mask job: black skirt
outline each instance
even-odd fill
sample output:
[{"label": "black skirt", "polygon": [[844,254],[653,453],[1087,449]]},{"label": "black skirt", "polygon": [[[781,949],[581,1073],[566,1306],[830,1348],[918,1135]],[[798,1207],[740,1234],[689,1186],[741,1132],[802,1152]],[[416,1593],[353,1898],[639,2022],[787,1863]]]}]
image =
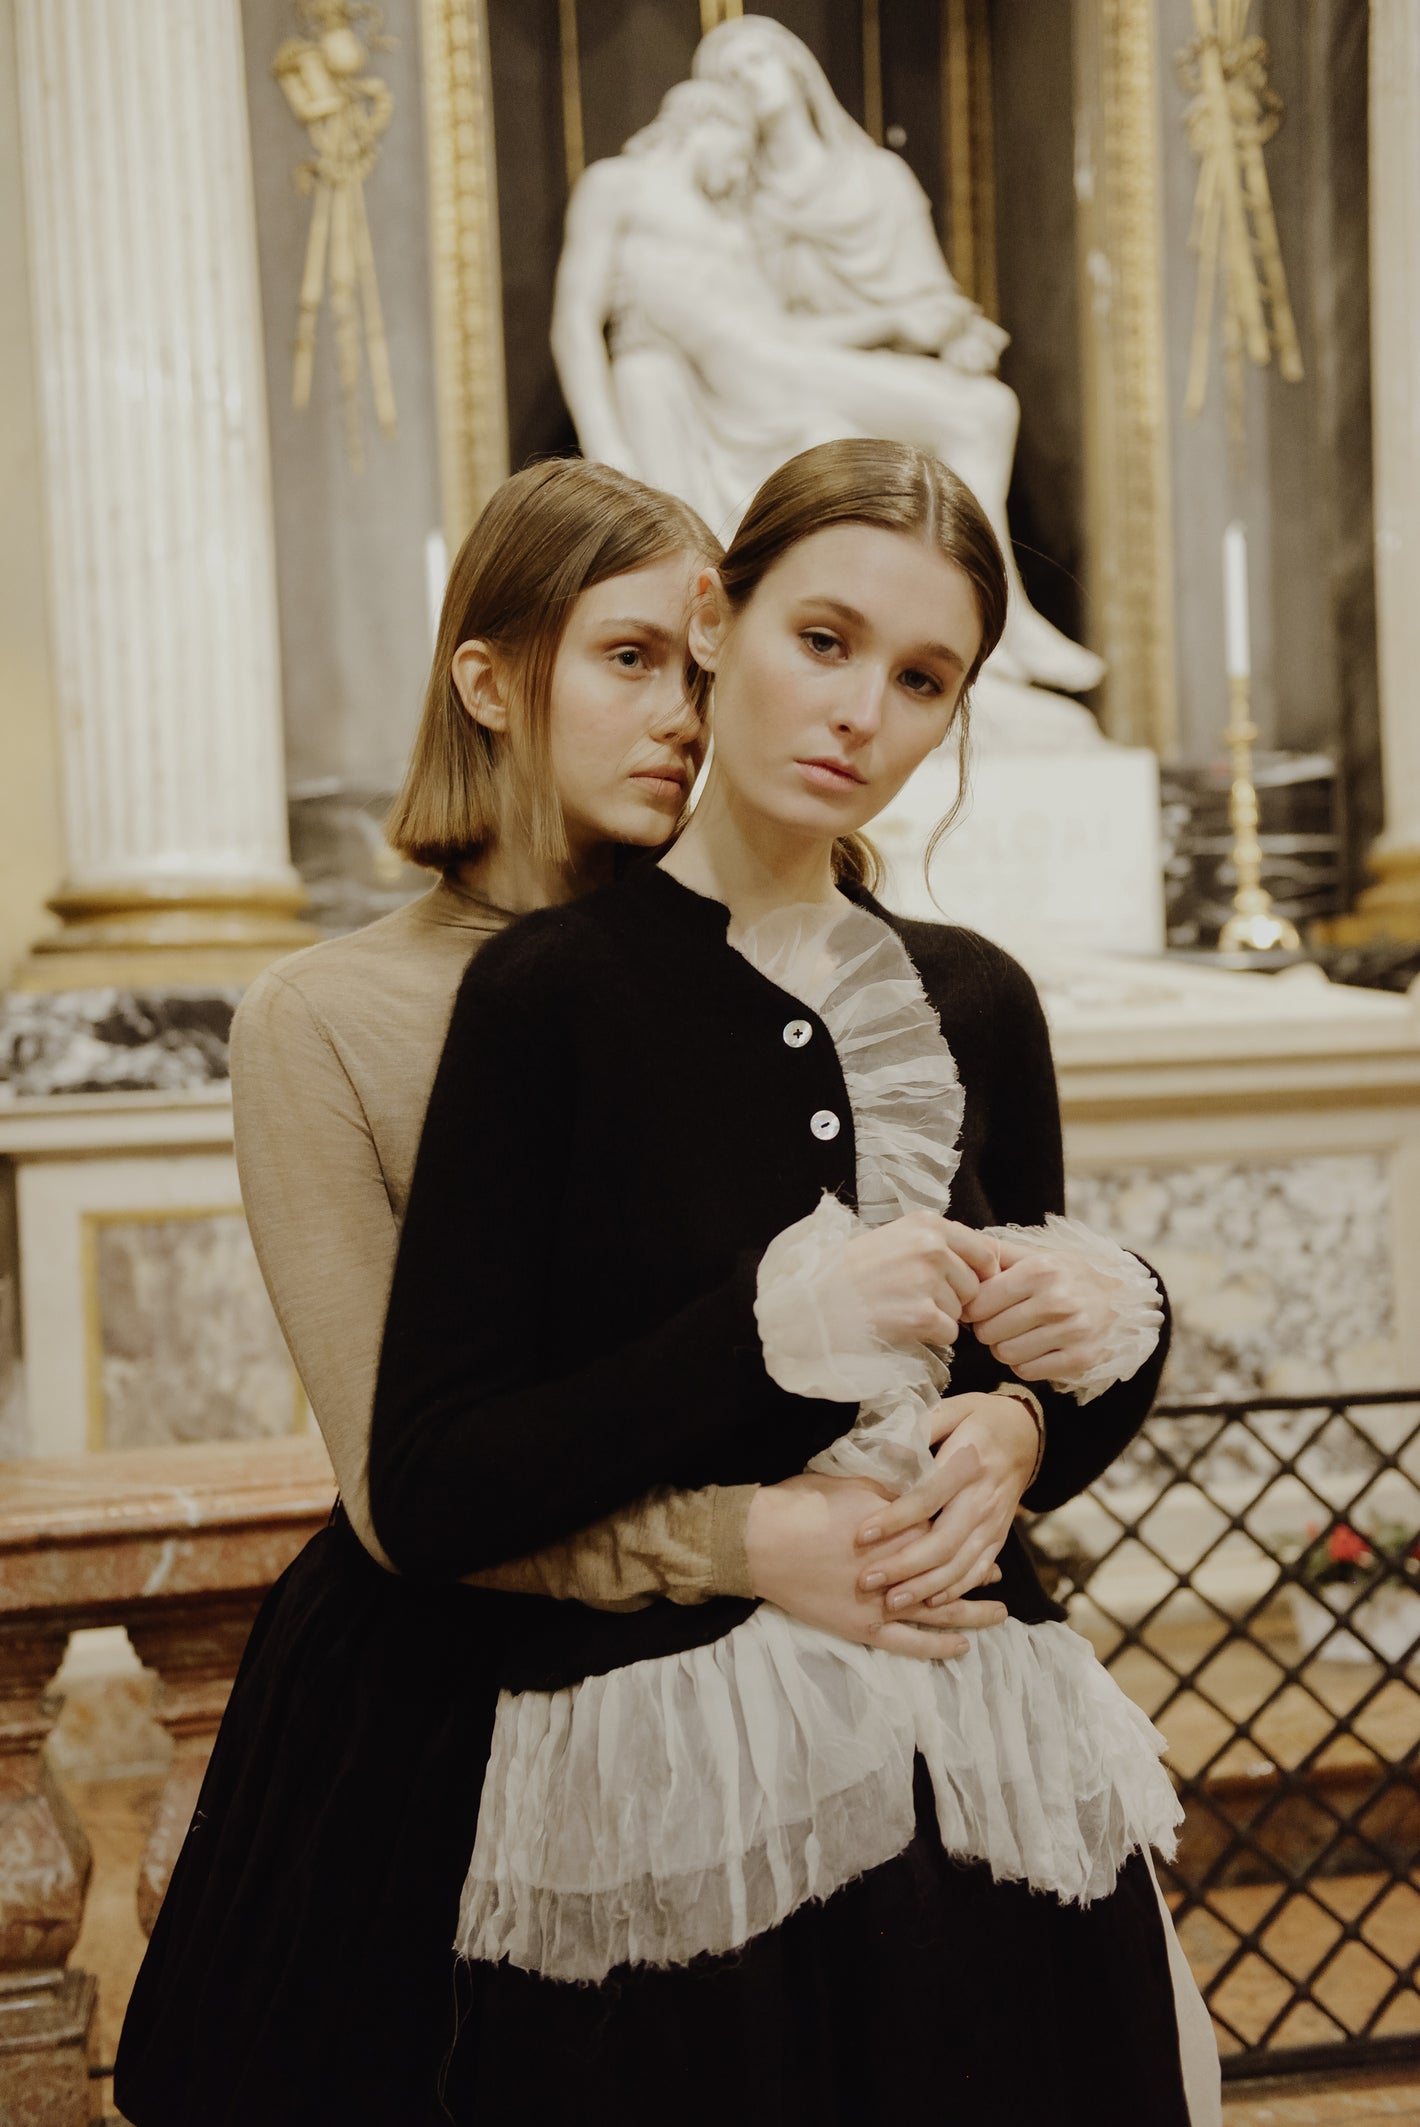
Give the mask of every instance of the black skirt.
[{"label": "black skirt", "polygon": [[685,2127],[769,2119],[788,2127],[897,2127],[908,2107],[960,2127],[1188,2127],[1165,1935],[1146,1863],[1134,1856],[1109,1899],[1074,1908],[944,1854],[920,1767],[917,1834],[903,1854],[736,1953],[671,1971],[625,1971],[597,1988],[546,1982],[509,1968],[459,1965],[449,1949],[474,1832],[496,1693],[487,1597],[463,1588],[418,1589],[379,1570],[340,1519],[309,1544],[265,1602],[236,1683],[195,1816],[133,1995],[116,2065],[115,2100],[135,2127],[428,2127],[572,2118],[631,2127],[669,2116]]}]

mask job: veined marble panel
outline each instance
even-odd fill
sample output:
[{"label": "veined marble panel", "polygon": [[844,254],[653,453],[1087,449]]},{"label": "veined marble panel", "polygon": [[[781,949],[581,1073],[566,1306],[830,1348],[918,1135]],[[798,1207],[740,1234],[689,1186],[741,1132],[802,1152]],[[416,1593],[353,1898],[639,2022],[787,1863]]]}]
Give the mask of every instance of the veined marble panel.
[{"label": "veined marble panel", "polygon": [[1150,1259],[1165,1280],[1174,1310],[1174,1335],[1163,1395],[1301,1393],[1318,1388],[1397,1386],[1389,1163],[1379,1154],[1298,1158],[1284,1164],[1200,1163],[1184,1167],[1132,1167],[1070,1176],[1071,1212]]},{"label": "veined marble panel", "polygon": [[267,1297],[243,1217],[237,1211],[149,1216],[91,1215],[91,1446],[128,1447],[288,1434],[300,1421],[302,1409],[293,1370]]},{"label": "veined marble panel", "polygon": [[240,991],[191,989],[151,992],[104,989],[43,994],[11,993],[0,1001],[0,1102],[26,1096],[147,1090],[175,1092],[228,1078],[227,1039]]}]

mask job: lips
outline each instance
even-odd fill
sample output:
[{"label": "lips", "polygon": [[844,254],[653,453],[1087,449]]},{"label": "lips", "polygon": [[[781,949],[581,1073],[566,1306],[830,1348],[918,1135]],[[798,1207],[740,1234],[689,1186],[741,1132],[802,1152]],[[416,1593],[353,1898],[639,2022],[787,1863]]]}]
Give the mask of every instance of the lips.
[{"label": "lips", "polygon": [[653,784],[659,787],[670,786],[683,793],[688,783],[688,777],[685,769],[678,761],[660,766],[652,767],[633,772],[633,779]]},{"label": "lips", "polygon": [[799,761],[797,765],[806,770],[817,771],[840,782],[845,788],[862,786],[867,779],[849,764],[833,757],[818,757]]}]

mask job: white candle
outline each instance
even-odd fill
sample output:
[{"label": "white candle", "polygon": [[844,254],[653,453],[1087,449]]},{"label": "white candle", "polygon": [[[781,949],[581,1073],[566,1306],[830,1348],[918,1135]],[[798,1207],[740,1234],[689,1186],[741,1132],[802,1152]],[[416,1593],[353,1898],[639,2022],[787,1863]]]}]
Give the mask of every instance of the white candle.
[{"label": "white candle", "polygon": [[427,534],[424,548],[426,603],[431,649],[436,642],[449,569],[446,543],[442,530],[435,528]]},{"label": "white candle", "polygon": [[1245,530],[1241,522],[1235,521],[1226,526],[1223,541],[1227,675],[1232,680],[1250,679],[1250,649],[1247,546]]}]

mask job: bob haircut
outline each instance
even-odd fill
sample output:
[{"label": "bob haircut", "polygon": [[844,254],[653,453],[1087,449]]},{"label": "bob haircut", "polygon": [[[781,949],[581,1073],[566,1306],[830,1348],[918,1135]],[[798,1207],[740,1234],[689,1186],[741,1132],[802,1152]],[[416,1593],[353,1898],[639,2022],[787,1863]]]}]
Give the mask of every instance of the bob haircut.
[{"label": "bob haircut", "polygon": [[[862,524],[898,532],[929,545],[965,575],[973,592],[982,631],[979,650],[963,681],[954,716],[961,776],[961,794],[928,840],[927,863],[958,814],[965,797],[970,721],[970,691],[983,663],[999,642],[1006,618],[1008,587],[1004,561],[996,538],[972,490],[939,459],[913,446],[887,440],[852,438],[820,443],[785,462],[757,491],[719,566],[718,574],[732,610],[743,609],[773,566],[804,538],[833,525]],[[873,891],[882,881],[881,859],[865,835],[851,834],[835,843],[835,877]]]},{"label": "bob haircut", "polygon": [[[390,845],[415,864],[445,871],[485,850],[508,831],[521,833],[535,857],[565,862],[569,847],[550,768],[551,681],[570,610],[584,590],[682,551],[714,565],[721,545],[690,506],[603,464],[570,458],[537,463],[508,478],[497,488],[458,552],[447,585],[423,710],[402,789],[393,803],[386,830]],[[453,662],[459,647],[470,640],[484,641],[500,658],[509,714],[505,733],[490,732],[466,712],[453,681]],[[707,679],[692,666],[686,680],[691,699],[702,701]]]}]

